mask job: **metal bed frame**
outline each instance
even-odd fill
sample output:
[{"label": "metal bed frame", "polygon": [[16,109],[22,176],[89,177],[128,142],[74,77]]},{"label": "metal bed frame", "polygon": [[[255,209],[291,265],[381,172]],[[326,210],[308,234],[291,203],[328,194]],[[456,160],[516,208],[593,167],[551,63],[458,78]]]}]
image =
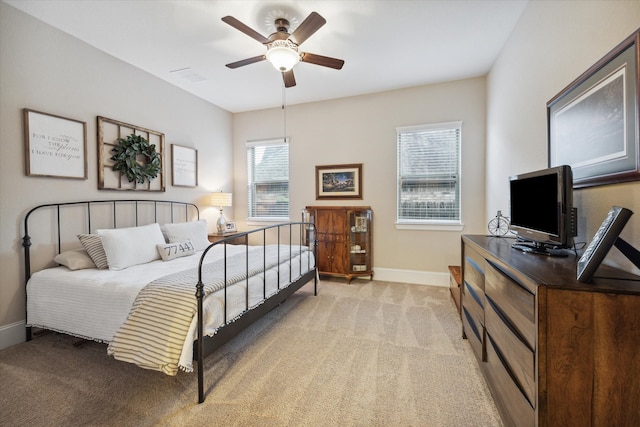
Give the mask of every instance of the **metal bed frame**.
[{"label": "metal bed frame", "polygon": [[[243,240],[246,246],[252,240],[261,240],[264,247],[267,243],[267,233],[277,233],[277,245],[281,244],[281,232],[288,233],[288,243],[291,249],[294,228],[299,227],[299,245],[303,245],[306,238],[305,230],[315,227],[313,223],[305,222],[289,222],[260,228],[226,237],[209,245],[202,254],[198,264],[198,282],[194,288],[197,301],[197,320],[198,334],[194,346],[193,358],[198,362],[198,404],[205,401],[204,380],[204,359],[264,315],[282,303],[292,294],[313,279],[314,283],[314,295],[317,295],[317,269],[315,258],[317,251],[317,241],[311,242],[314,259],[313,266],[309,265],[309,271],[296,278],[292,278],[291,263],[291,250],[289,257],[288,285],[282,287],[278,284],[278,291],[266,299],[266,279],[264,285],[262,303],[249,310],[248,285],[245,297],[245,309],[239,317],[227,320],[226,297],[227,293],[226,278],[226,245]],[[25,302],[27,297],[26,287],[31,275],[31,237],[29,233],[29,221],[33,213],[45,209],[50,209],[54,211],[57,243],[56,248],[57,253],[61,252],[62,243],[61,239],[62,221],[61,208],[69,206],[84,209],[83,213],[86,220],[86,229],[80,232],[91,232],[93,218],[92,209],[98,206],[110,205],[112,209],[112,228],[118,228],[118,208],[126,206],[134,210],[133,226],[138,226],[141,206],[153,211],[153,221],[157,222],[159,208],[169,212],[170,222],[174,223],[176,212],[183,212],[184,221],[191,221],[190,216],[199,219],[199,208],[193,203],[163,200],[114,199],[43,204],[35,207],[26,214],[24,220],[24,234],[22,245],[24,249],[25,285]],[[224,295],[224,321],[214,336],[205,336],[203,318],[204,285],[202,279],[202,267],[209,250],[216,245],[224,245],[225,262],[224,267],[225,280]],[[27,342],[33,338],[32,328],[27,326]],[[288,273],[280,271],[280,264],[277,273],[279,284],[281,275]],[[299,257],[300,271],[302,271],[302,257]]]}]

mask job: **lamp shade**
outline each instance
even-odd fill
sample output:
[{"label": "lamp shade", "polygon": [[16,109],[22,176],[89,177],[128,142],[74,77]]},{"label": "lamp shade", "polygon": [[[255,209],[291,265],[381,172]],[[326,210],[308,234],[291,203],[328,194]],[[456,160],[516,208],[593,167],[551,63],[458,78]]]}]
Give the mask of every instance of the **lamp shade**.
[{"label": "lamp shade", "polygon": [[210,201],[210,206],[223,207],[227,207],[232,206],[232,193],[216,192],[211,194]]},{"label": "lamp shade", "polygon": [[285,72],[290,70],[300,61],[300,57],[297,51],[297,48],[294,44],[287,40],[275,40],[270,46],[266,54],[267,59],[278,71]]}]

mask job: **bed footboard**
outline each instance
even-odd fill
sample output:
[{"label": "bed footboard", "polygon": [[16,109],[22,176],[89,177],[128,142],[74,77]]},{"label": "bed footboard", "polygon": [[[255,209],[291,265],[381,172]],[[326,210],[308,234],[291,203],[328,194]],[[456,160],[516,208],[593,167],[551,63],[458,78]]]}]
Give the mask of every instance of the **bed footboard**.
[{"label": "bed footboard", "polygon": [[[235,235],[216,242],[209,246],[202,255],[199,266],[198,282],[196,286],[196,293],[198,312],[197,324],[198,334],[194,349],[194,358],[198,363],[198,404],[205,401],[204,381],[204,359],[260,318],[283,302],[291,295],[313,279],[314,283],[314,296],[317,295],[317,271],[315,257],[317,250],[317,240],[307,241],[305,230],[311,229],[315,227],[313,223],[295,222],[266,227]],[[204,287],[202,275],[202,266],[207,253],[214,245],[227,245],[232,240],[245,239],[246,245],[252,237],[259,236],[263,246],[266,246],[268,231],[275,230],[278,237],[277,244],[281,244],[280,239],[283,229],[288,236],[289,254],[291,263],[291,250],[294,228],[298,228],[298,240],[296,244],[301,246],[308,245],[311,250],[313,264],[308,266],[308,270],[297,277],[291,279],[287,285],[282,287],[278,286],[278,291],[255,307],[245,311],[237,318],[231,321],[225,317],[224,325],[219,328],[214,336],[206,337],[204,332],[203,315]],[[226,315],[226,297],[224,311]],[[301,256],[298,262],[302,262]]]}]

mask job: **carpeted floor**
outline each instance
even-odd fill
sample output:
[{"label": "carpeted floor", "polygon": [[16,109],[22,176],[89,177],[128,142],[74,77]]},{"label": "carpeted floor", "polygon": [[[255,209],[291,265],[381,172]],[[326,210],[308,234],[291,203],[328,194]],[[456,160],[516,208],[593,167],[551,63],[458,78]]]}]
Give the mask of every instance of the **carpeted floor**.
[{"label": "carpeted floor", "polygon": [[355,280],[350,285],[335,279],[319,281],[319,295],[314,297],[310,283],[206,360],[206,402],[197,405],[197,381],[195,373],[181,373],[173,377],[117,361],[106,355],[106,345],[92,342],[73,347],[77,339],[59,334],[48,334],[0,352],[0,426],[202,426],[207,424],[229,426],[502,426],[499,416],[467,342],[461,339],[461,325],[447,288],[374,281]]}]

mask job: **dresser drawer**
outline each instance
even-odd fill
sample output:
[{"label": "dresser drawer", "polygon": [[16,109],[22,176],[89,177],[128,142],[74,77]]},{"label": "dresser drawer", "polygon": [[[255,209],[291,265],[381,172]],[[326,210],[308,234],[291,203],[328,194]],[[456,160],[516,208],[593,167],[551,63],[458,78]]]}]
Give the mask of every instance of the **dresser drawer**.
[{"label": "dresser drawer", "polygon": [[536,329],[535,326],[535,295],[531,293],[524,287],[501,271],[501,270],[491,263],[487,262],[485,268],[485,294],[492,299],[500,313],[505,316],[510,324],[524,339],[529,347],[535,350]]},{"label": "dresser drawer", "polygon": [[478,295],[474,289],[466,282],[464,282],[463,285],[464,290],[463,291],[462,305],[465,307],[469,314],[473,319],[475,323],[484,326],[485,323],[484,318],[484,294]]},{"label": "dresser drawer", "polygon": [[473,287],[477,294],[484,294],[485,288],[485,278],[483,270],[484,263],[479,264],[473,259],[465,255],[464,264],[463,281],[468,283],[472,287]]},{"label": "dresser drawer", "polygon": [[484,352],[484,345],[483,345],[485,334],[484,327],[475,321],[463,305],[461,315],[463,326],[463,331],[471,347],[479,362],[483,362],[485,357]]},{"label": "dresser drawer", "polygon": [[530,349],[518,334],[513,331],[498,312],[491,298],[487,296],[485,306],[485,327],[487,336],[490,336],[494,345],[502,357],[504,363],[516,379],[517,384],[532,406],[536,407],[535,392],[536,388],[535,379],[535,355],[532,349]]},{"label": "dresser drawer", "polygon": [[533,427],[536,425],[535,418],[535,411],[526,398],[518,386],[515,384],[497,352],[491,337],[487,336],[485,348],[486,348],[486,356],[485,373],[495,401],[506,426],[511,426],[524,427],[529,426]]}]

